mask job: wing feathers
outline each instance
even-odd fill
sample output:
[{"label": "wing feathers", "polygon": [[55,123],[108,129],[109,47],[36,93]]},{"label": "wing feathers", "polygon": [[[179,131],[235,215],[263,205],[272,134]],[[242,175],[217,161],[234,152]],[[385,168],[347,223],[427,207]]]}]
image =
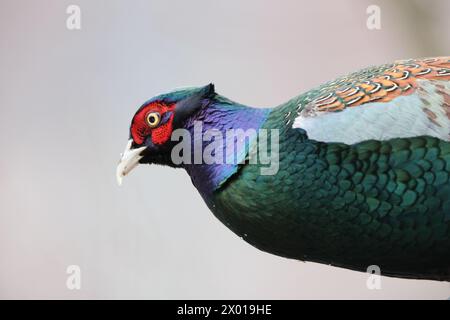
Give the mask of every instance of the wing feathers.
[{"label": "wing feathers", "polygon": [[300,109],[292,127],[305,129],[310,139],[327,142],[340,142],[350,144],[372,139],[379,140],[426,135],[433,136],[450,142],[450,58],[435,58],[423,60],[410,60],[398,62],[394,65],[377,68],[371,74],[369,69],[358,73],[352,75],[327,85],[321,88],[318,95]]}]

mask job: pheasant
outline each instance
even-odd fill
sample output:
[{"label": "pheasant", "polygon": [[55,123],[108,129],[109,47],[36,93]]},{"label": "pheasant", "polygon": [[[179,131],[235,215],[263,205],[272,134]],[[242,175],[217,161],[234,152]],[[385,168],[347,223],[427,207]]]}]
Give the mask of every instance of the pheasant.
[{"label": "pheasant", "polygon": [[[216,217],[236,234],[255,247],[267,252],[287,258],[309,261],[365,272],[369,266],[378,265],[383,276],[450,281],[450,57],[403,60],[381,66],[367,68],[324,84],[273,108],[253,108],[232,101],[216,93],[213,85],[178,90],[151,98],[140,107],[131,121],[129,141],[117,168],[118,182],[139,164],[159,164],[185,169],[207,205]],[[262,174],[269,164],[250,160],[258,143],[265,139],[271,142],[266,144],[267,153],[278,162],[272,173]],[[229,150],[230,140],[226,133],[234,129],[256,132]],[[215,161],[199,161],[194,154],[211,148],[211,141],[219,142],[211,153]],[[186,132],[191,134],[191,141],[180,147],[181,141],[189,138]],[[208,140],[197,136],[213,131]]]}]

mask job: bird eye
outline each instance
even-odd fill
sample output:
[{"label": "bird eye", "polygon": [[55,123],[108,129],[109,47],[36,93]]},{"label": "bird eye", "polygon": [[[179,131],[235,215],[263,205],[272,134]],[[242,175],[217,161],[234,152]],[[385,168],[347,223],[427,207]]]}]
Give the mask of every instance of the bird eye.
[{"label": "bird eye", "polygon": [[155,127],[160,123],[161,117],[159,113],[157,112],[152,112],[148,114],[146,118],[147,123],[151,129]]}]

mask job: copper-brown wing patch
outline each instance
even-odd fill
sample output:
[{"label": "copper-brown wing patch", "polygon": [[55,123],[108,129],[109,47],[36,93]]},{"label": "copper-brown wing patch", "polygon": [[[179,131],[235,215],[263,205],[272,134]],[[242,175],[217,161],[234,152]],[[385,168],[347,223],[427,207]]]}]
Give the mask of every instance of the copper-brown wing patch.
[{"label": "copper-brown wing patch", "polygon": [[322,90],[323,94],[310,102],[306,108],[308,113],[340,111],[348,107],[355,107],[370,102],[387,102],[401,95],[408,95],[414,92],[417,87],[417,80],[421,79],[426,80],[450,80],[450,57],[440,57],[438,58],[416,59],[398,61],[384,68],[370,70],[367,72],[357,73],[329,84]]}]

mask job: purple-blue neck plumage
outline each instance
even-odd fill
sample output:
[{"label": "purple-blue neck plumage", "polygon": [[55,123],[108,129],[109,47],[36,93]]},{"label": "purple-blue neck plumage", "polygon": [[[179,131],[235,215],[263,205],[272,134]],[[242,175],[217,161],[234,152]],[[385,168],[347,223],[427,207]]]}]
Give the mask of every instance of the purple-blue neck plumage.
[{"label": "purple-blue neck plumage", "polygon": [[[238,164],[244,160],[247,152],[248,143],[240,144],[235,141],[226,141],[228,132],[228,138],[236,139],[229,131],[239,129],[245,131],[252,129],[257,132],[265,121],[271,109],[254,108],[235,103],[221,96],[216,94],[207,105],[197,112],[185,123],[184,128],[189,130],[193,139],[191,151],[193,161],[194,159],[195,143],[202,146],[202,150],[216,140],[204,141],[204,132],[214,130],[220,133],[222,137],[223,163],[206,164],[202,158],[202,164],[185,164],[184,167],[190,176],[193,183],[204,198],[208,198],[215,190],[238,170]],[[230,148],[230,142],[236,149]],[[202,135],[198,135],[201,129]]]}]

